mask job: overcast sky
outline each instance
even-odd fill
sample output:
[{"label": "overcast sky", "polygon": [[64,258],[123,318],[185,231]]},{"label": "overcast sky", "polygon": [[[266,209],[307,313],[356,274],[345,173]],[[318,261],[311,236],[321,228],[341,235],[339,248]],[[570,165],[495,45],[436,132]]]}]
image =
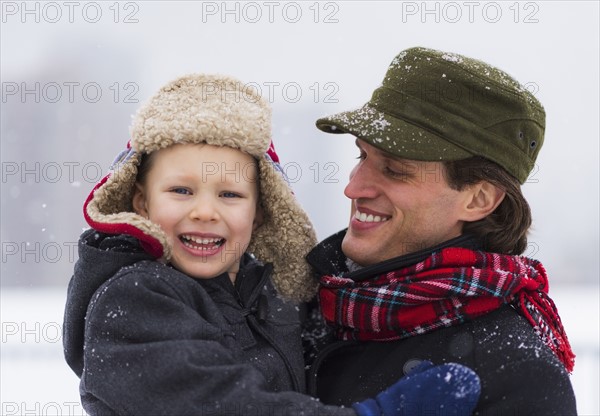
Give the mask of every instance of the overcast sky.
[{"label": "overcast sky", "polygon": [[321,239],[347,225],[349,205],[342,192],[356,154],[351,137],[325,135],[314,128],[314,120],[322,115],[361,106],[380,83],[389,63],[399,51],[414,46],[424,46],[468,55],[492,63],[514,76],[539,98],[547,110],[546,140],[533,173],[523,189],[533,209],[534,223],[527,253],[543,261],[553,283],[598,283],[599,101],[599,16],[598,2],[277,2],[2,2],[1,63],[2,91],[1,129],[2,147],[2,284],[65,284],[72,270],[74,243],[85,224],[80,209],[88,192],[127,140],[131,114],[164,83],[189,71],[230,74],[258,88],[273,105],[274,141],[298,198],[307,210]]}]

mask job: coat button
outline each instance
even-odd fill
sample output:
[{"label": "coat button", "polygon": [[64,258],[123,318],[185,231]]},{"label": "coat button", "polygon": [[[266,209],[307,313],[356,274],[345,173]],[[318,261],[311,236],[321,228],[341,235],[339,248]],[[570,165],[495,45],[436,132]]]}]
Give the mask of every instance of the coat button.
[{"label": "coat button", "polygon": [[415,368],[421,364],[424,360],[415,358],[414,359],[410,359],[406,361],[403,367],[403,371],[404,375],[407,375],[411,373]]}]

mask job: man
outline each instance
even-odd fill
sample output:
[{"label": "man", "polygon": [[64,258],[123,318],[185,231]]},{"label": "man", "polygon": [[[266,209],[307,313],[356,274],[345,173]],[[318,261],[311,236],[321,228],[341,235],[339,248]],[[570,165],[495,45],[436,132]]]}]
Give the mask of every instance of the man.
[{"label": "man", "polygon": [[[321,327],[313,309],[304,338],[313,349],[309,383],[310,392],[329,404],[346,405],[374,394],[425,359],[438,364],[450,361],[462,363],[477,371],[483,387],[475,415],[576,414],[575,399],[568,375],[575,360],[555,307],[547,293],[548,285],[545,270],[538,261],[519,256],[527,246],[527,232],[531,222],[531,211],[519,188],[530,172],[543,142],[546,114],[537,99],[507,74],[483,62],[455,54],[414,47],[400,53],[392,62],[381,85],[363,108],[319,119],[316,127],[328,133],[348,133],[355,136],[359,159],[344,193],[352,201],[349,228],[326,239],[307,256],[320,278],[319,307],[327,327]],[[417,403],[408,413],[428,414],[432,409]]]}]

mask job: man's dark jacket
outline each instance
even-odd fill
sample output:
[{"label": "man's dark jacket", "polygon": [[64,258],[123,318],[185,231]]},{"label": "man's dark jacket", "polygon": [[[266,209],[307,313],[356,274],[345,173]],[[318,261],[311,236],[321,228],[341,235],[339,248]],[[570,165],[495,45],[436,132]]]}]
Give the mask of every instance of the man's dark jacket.
[{"label": "man's dark jacket", "polygon": [[[455,362],[471,367],[480,377],[482,384],[480,400],[474,415],[576,415],[575,398],[569,377],[563,365],[554,354],[541,340],[528,322],[509,305],[469,322],[401,340],[379,342],[335,341],[320,318],[314,304],[309,312],[304,335],[309,350],[308,359],[312,364],[308,377],[309,393],[319,398],[326,404],[344,405],[373,396],[423,360],[429,360],[436,364]],[[347,266],[347,260],[341,252],[342,231],[325,240],[309,254],[308,259],[319,275],[340,275],[344,273],[346,277],[376,275],[410,265],[423,260],[436,250],[453,246],[477,249],[479,244],[473,237],[463,236],[449,241],[435,248],[403,256],[350,273]],[[425,406],[413,409],[412,413],[430,414]]]}]

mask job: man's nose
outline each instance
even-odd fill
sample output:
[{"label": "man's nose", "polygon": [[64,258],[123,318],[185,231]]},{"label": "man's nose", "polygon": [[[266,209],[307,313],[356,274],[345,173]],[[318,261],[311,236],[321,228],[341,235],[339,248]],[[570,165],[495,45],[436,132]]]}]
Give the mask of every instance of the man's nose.
[{"label": "man's nose", "polygon": [[348,184],[345,188],[344,193],[349,199],[373,198],[377,197],[379,184],[378,184],[376,175],[372,166],[371,166],[364,161],[357,164],[351,172]]}]

